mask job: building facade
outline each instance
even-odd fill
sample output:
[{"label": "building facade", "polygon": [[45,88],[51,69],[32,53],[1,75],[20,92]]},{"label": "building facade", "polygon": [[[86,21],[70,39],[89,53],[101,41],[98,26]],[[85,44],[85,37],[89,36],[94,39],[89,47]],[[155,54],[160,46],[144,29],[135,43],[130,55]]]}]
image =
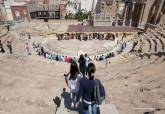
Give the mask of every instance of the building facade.
[{"label": "building facade", "polygon": [[161,23],[165,23],[165,19],[164,21],[165,15],[165,0],[149,0],[147,3],[147,7],[146,5],[147,9],[146,10],[148,14],[147,16],[149,17],[145,17],[145,21],[148,23],[156,24]]},{"label": "building facade", "polygon": [[34,19],[46,19],[44,18],[49,19],[63,19],[65,17],[66,11],[66,4],[65,6],[66,1],[64,0],[65,1],[55,0],[57,1],[53,0],[39,0],[35,1],[36,0],[32,1],[28,4],[28,8],[30,13],[31,18]]},{"label": "building facade", "polygon": [[0,0],[0,21],[5,21],[6,19],[6,11],[4,5],[4,1],[2,0]]},{"label": "building facade", "polygon": [[43,18],[52,19],[60,19],[60,9],[59,5],[55,5],[43,4],[29,4],[28,6],[31,18],[34,19],[45,19]]},{"label": "building facade", "polygon": [[145,28],[145,27],[147,23],[152,24],[158,24],[163,22],[163,18],[165,13],[165,0],[130,0],[128,4],[126,5],[125,9],[126,14],[124,19],[126,20],[126,25],[129,25],[141,28]]},{"label": "building facade", "polygon": [[141,28],[145,28],[146,24],[148,23],[152,24],[165,23],[165,0],[98,0],[96,7],[96,8],[93,13],[93,25],[96,26],[102,26],[100,25],[109,26],[132,26]]},{"label": "building facade", "polygon": [[4,3],[5,11],[6,9],[7,19],[9,21],[13,21],[13,18],[10,6],[11,6],[11,4],[15,1],[13,0],[5,0]]},{"label": "building facade", "polygon": [[66,11],[68,15],[69,13],[73,14],[77,13],[80,9],[80,1],[78,0],[68,0],[68,2],[66,6]]},{"label": "building facade", "polygon": [[23,20],[30,21],[30,17],[28,9],[26,5],[22,5],[16,4],[18,5],[13,5],[11,6],[11,10],[13,17],[14,20],[17,21],[22,21]]},{"label": "building facade", "polygon": [[124,10],[123,12],[125,5],[125,3],[121,0],[98,0],[95,10],[92,12],[94,13],[93,16],[93,22],[94,26],[118,26],[116,25],[120,24],[121,19],[122,21],[122,17]]},{"label": "building facade", "polygon": [[94,10],[94,8],[95,8],[98,1],[99,0],[81,0],[80,2],[81,4],[80,9],[88,12]]},{"label": "building facade", "polygon": [[35,19],[41,19],[45,18],[50,19],[64,19],[66,15],[66,14],[70,13],[75,14],[78,10],[91,11],[93,12],[91,17],[91,21],[94,26],[132,26],[142,28],[144,28],[148,23],[151,24],[165,23],[165,0],[0,0],[0,21],[7,20],[7,21],[20,20],[25,20],[23,19],[29,20],[30,18]]}]

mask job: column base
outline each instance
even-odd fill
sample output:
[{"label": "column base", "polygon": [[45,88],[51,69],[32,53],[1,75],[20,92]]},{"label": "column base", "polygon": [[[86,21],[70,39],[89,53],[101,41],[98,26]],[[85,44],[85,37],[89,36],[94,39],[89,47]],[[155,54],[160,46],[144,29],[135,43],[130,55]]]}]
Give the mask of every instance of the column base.
[{"label": "column base", "polygon": [[112,26],[112,21],[110,21],[110,26]]},{"label": "column base", "polygon": [[115,22],[115,26],[118,26],[118,22]]},{"label": "column base", "polygon": [[129,25],[131,28],[132,24],[132,21],[130,21]]},{"label": "column base", "polygon": [[126,26],[126,22],[124,22],[123,21],[122,26]]},{"label": "column base", "polygon": [[145,24],[141,22],[140,22],[138,26],[138,28],[143,29],[146,27],[144,26]]}]

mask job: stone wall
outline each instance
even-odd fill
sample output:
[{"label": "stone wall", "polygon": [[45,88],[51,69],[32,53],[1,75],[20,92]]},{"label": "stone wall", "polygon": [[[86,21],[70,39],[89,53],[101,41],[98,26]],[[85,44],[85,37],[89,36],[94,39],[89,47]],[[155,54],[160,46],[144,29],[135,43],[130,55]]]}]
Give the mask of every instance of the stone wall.
[{"label": "stone wall", "polygon": [[109,21],[104,22],[106,21],[98,21],[93,23],[95,27],[96,26],[112,26],[112,23]]}]

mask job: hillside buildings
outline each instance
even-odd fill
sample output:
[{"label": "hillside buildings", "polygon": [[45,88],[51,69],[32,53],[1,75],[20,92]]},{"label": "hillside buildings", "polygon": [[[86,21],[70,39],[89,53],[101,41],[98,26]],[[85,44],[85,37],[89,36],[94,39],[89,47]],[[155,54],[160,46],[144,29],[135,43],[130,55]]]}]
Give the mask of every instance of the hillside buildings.
[{"label": "hillside buildings", "polygon": [[65,19],[65,16],[70,13],[74,15],[77,11],[82,10],[87,12],[90,11],[92,12],[91,21],[93,26],[132,26],[142,28],[143,28],[150,25],[148,23],[152,24],[165,23],[165,0],[4,0],[0,0],[0,21],[7,20],[11,20],[17,21],[21,20],[40,19]]}]

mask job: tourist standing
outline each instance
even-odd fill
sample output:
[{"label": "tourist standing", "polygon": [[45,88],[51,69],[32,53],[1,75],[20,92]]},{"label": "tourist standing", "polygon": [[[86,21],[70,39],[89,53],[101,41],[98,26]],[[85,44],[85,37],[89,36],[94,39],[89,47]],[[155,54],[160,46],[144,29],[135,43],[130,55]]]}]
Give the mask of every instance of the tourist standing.
[{"label": "tourist standing", "polygon": [[85,56],[86,64],[86,69],[88,66],[89,61],[90,63],[90,59],[87,54],[83,55]]},{"label": "tourist standing", "polygon": [[[82,97],[83,113],[84,114],[98,114],[97,105],[99,105],[103,102],[101,101],[105,99],[105,92],[104,88],[99,80],[95,79],[94,75],[96,70],[96,68],[94,64],[95,63],[89,63],[87,70],[88,74],[88,78],[82,78],[80,81],[80,86],[78,94],[76,101],[77,101],[76,106],[78,106],[80,98]],[[97,90],[98,88],[100,92],[99,93],[100,97],[97,96],[98,94]],[[104,99],[100,99],[98,98],[104,98]]]},{"label": "tourist standing", "polygon": [[31,39],[31,36],[29,32],[28,35],[28,39]]},{"label": "tourist standing", "polygon": [[11,41],[7,41],[7,47],[9,50],[10,54],[14,53],[12,51],[12,42]]},{"label": "tourist standing", "polygon": [[80,72],[84,75],[82,76],[85,77],[86,67],[86,62],[85,58],[83,54],[81,54],[79,60],[78,59],[79,65]]},{"label": "tourist standing", "polygon": [[1,53],[5,53],[5,51],[3,47],[3,45],[0,39],[0,51]]},{"label": "tourist standing", "polygon": [[31,55],[30,48],[28,43],[25,44],[26,51],[28,55]]},{"label": "tourist standing", "polygon": [[10,27],[11,26],[7,25],[7,30],[10,31]]},{"label": "tourist standing", "polygon": [[41,55],[44,55],[44,49],[42,45],[41,48]]},{"label": "tourist standing", "polygon": [[56,61],[59,61],[59,55],[56,55]]},{"label": "tourist standing", "polygon": [[72,61],[70,67],[70,72],[68,74],[64,74],[66,83],[68,86],[70,90],[70,94],[72,102],[71,103],[71,108],[75,108],[76,101],[78,90],[79,92],[79,84],[80,80],[82,77],[79,71],[77,63],[74,61]]},{"label": "tourist standing", "polygon": [[86,65],[86,69],[85,73],[87,74],[87,69],[88,65],[91,61],[91,59],[87,56],[89,55],[85,54],[85,59]]},{"label": "tourist standing", "polygon": [[38,44],[37,49],[37,53],[40,57],[41,55],[41,48]]}]

